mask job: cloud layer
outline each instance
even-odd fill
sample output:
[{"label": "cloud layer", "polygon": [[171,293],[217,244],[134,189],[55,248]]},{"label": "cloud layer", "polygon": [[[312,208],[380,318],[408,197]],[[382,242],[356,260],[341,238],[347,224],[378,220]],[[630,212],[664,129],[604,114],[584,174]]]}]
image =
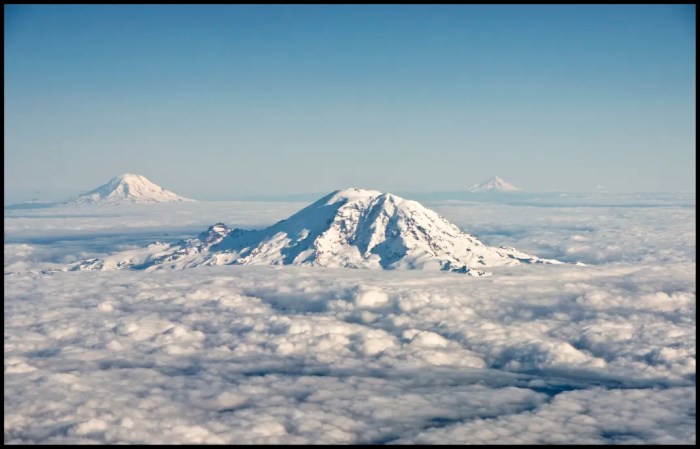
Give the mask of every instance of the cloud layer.
[{"label": "cloud layer", "polygon": [[[620,268],[615,274],[597,267],[515,267],[476,282],[448,274],[408,276],[395,272],[289,267],[203,267],[180,272],[146,273],[138,272],[34,274],[6,276],[5,372],[6,442],[44,443],[93,442],[263,443],[512,442],[558,443],[564,438],[579,442],[687,442],[694,437],[695,293],[688,265],[661,270]],[[665,424],[652,432],[646,422],[660,416]],[[622,431],[605,416],[621,412]],[[642,400],[649,404],[640,412],[635,404]]]},{"label": "cloud layer", "polygon": [[[5,234],[5,443],[417,443],[496,444],[519,443],[695,443],[696,280],[694,208],[599,208],[604,218],[592,215],[591,209],[479,205],[473,207],[449,206],[439,212],[481,238],[490,229],[492,242],[559,254],[576,241],[592,265],[498,267],[489,278],[471,278],[449,273],[379,271],[301,267],[228,266],[195,268],[176,272],[77,272],[42,274],[35,270],[83,254],[107,253],[117,247],[138,246],[151,235],[173,231],[167,214],[155,213],[134,219],[132,241],[103,235],[103,240],[65,239],[66,231],[82,219],[72,215],[43,221],[17,217]],[[128,216],[102,217],[104,230],[117,230]],[[610,249],[611,244],[625,249],[619,254]]]}]

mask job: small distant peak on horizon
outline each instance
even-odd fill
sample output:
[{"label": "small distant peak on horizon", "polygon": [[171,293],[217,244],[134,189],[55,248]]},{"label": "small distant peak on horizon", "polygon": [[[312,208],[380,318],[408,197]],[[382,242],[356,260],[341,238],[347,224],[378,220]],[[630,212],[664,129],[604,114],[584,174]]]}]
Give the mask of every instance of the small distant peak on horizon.
[{"label": "small distant peak on horizon", "polygon": [[493,176],[493,177],[482,183],[473,185],[466,190],[469,192],[511,192],[522,191],[523,189],[516,186],[508,182],[497,176]]},{"label": "small distant peak on horizon", "polygon": [[68,204],[109,204],[142,203],[174,202],[185,201],[196,201],[191,199],[183,197],[165,189],[152,182],[142,175],[130,173],[125,173],[114,177],[107,183],[92,190],[69,200]]}]

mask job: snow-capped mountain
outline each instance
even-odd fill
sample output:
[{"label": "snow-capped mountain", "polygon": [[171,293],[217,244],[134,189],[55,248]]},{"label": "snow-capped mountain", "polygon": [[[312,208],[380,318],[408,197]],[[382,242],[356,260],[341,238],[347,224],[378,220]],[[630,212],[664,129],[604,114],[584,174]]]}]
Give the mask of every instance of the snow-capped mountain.
[{"label": "snow-capped mountain", "polygon": [[484,275],[482,267],[528,263],[562,263],[525,254],[512,248],[487,246],[431,210],[414,201],[404,199],[395,195],[372,190],[344,189],[327,195],[288,218],[262,230],[233,229],[219,222],[197,237],[173,244],[156,243],[146,248],[118,253],[103,259],[93,259],[74,264],[70,270],[104,270],[130,268],[151,270],[168,268],[175,269],[208,265],[236,264],[241,265],[306,265],[332,267],[389,269],[430,269]]},{"label": "snow-capped mountain", "polygon": [[476,184],[472,186],[467,189],[468,192],[510,192],[521,191],[522,189],[513,185],[502,179],[497,176],[495,176],[490,179],[480,184]]},{"label": "snow-capped mountain", "polygon": [[93,190],[75,197],[67,201],[68,204],[111,204],[109,205],[136,203],[177,202],[180,201],[194,201],[194,200],[180,196],[153,183],[143,176],[135,174],[123,174],[112,179],[107,183]]}]

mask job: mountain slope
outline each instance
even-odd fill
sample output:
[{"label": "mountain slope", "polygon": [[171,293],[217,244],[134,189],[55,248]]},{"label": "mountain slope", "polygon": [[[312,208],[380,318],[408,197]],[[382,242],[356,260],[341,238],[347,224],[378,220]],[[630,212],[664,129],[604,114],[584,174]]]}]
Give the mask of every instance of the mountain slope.
[{"label": "mountain slope", "polygon": [[112,179],[107,183],[95,189],[68,200],[66,204],[109,204],[114,205],[119,204],[142,203],[175,202],[182,201],[195,201],[181,196],[180,196],[153,183],[143,176],[134,174],[123,174]]},{"label": "mountain slope", "polygon": [[467,191],[476,193],[479,192],[510,192],[521,191],[522,189],[513,185],[502,179],[497,176],[495,176],[490,179],[480,184],[476,184],[468,188]]},{"label": "mountain slope", "polygon": [[71,270],[132,268],[150,270],[166,268],[176,269],[207,265],[237,264],[242,265],[306,265],[331,267],[390,269],[427,269],[460,272],[484,276],[483,267],[527,263],[562,263],[557,261],[537,258],[511,248],[490,248],[446,220],[435,212],[414,201],[404,199],[395,195],[371,190],[347,189],[331,193],[286,219],[262,230],[232,229],[221,223],[214,225],[197,237],[171,245],[155,244],[145,249],[116,254],[101,260],[84,261],[73,266]]}]

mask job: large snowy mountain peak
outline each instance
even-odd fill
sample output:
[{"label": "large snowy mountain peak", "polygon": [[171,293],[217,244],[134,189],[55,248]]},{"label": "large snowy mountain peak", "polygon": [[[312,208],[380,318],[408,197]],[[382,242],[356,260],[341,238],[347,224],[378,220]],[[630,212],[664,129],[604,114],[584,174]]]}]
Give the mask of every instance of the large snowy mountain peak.
[{"label": "large snowy mountain peak", "polygon": [[93,190],[75,197],[67,202],[71,204],[117,204],[140,203],[173,202],[182,201],[195,201],[188,198],[182,197],[155,184],[142,175],[127,173],[113,178],[107,183]]},{"label": "large snowy mountain peak", "polygon": [[472,192],[513,192],[523,190],[515,185],[509,183],[498,176],[494,176],[486,181],[480,184],[476,184],[468,188],[467,191]]},{"label": "large snowy mountain peak", "polygon": [[557,261],[537,258],[511,248],[486,246],[473,236],[463,231],[435,212],[414,201],[391,194],[372,190],[345,189],[330,193],[286,219],[260,230],[233,229],[222,223],[217,223],[195,238],[170,245],[152,245],[145,249],[120,253],[108,257],[103,261],[93,260],[75,264],[72,270],[134,268],[141,269],[182,268],[209,265],[233,264],[242,265],[304,265],[332,267],[388,269],[426,269],[461,272],[479,276],[487,274],[480,269],[484,267],[525,263],[562,263]]}]

